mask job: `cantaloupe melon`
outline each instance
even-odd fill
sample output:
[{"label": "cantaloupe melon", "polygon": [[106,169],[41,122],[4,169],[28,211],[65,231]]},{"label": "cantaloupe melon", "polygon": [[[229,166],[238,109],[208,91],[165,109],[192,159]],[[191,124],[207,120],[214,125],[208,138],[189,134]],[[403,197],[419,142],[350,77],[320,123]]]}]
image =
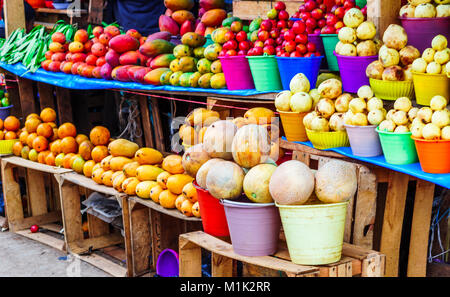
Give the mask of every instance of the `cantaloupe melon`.
[{"label": "cantaloupe melon", "polygon": [[231,149],[233,139],[237,131],[237,126],[231,121],[224,120],[220,120],[212,124],[207,128],[203,139],[204,149],[207,151],[211,158],[220,158],[229,160],[233,159]]},{"label": "cantaloupe melon", "polygon": [[232,155],[235,162],[239,165],[245,168],[250,168],[264,162],[268,159],[270,152],[270,142],[269,135],[264,127],[254,124],[250,124],[242,127],[237,131],[232,143]]},{"label": "cantaloupe melon", "polygon": [[186,172],[188,174],[194,177],[195,177],[198,171],[203,164],[210,159],[209,154],[204,150],[202,142],[187,149],[183,155],[182,160],[182,166]]},{"label": "cantaloupe melon", "polygon": [[277,166],[270,164],[259,164],[252,168],[248,171],[244,178],[243,185],[243,189],[246,196],[252,201],[258,203],[269,203],[274,202],[272,198],[269,191],[269,184],[272,174],[276,170]]},{"label": "cantaloupe melon", "polygon": [[245,174],[243,170],[240,166],[233,162],[229,161],[224,161],[213,164],[208,172],[206,179],[206,188],[212,196],[218,199],[235,199],[241,196],[243,189],[243,182]]},{"label": "cantaloupe melon", "polygon": [[337,160],[333,160],[326,163],[318,169],[315,175],[315,193],[318,199],[326,203],[335,203],[348,201],[352,197],[353,197],[357,189],[357,183],[356,170],[355,166],[347,162]]},{"label": "cantaloupe melon", "polygon": [[211,159],[206,162],[201,166],[196,175],[196,182],[201,188],[206,189],[206,178],[209,171],[211,167],[212,166],[217,163],[219,162],[223,162],[224,161],[223,159],[215,158],[213,159]]}]

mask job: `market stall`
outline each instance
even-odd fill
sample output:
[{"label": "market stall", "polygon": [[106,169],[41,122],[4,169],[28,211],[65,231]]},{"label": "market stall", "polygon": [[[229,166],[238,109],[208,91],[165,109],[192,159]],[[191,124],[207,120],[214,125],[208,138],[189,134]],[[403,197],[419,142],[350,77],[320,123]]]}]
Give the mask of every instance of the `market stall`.
[{"label": "market stall", "polygon": [[[236,261],[242,263],[244,276],[426,276],[427,269],[434,204],[442,204],[450,188],[450,72],[450,52],[448,47],[450,12],[447,4],[402,5],[401,1],[310,1],[275,2],[233,1],[233,16],[228,15],[221,1],[200,1],[200,12],[192,12],[193,3],[181,9],[171,1],[164,1],[168,12],[159,19],[160,32],[145,37],[133,28],[124,33],[117,24],[85,28],[59,21],[48,31],[42,25],[27,33],[11,22],[0,48],[0,69],[4,74],[12,110],[1,119],[5,129],[0,142],[9,141],[9,150],[2,155],[2,181],[10,229],[53,246],[56,239],[37,233],[35,229],[63,227],[61,249],[118,276],[141,276],[148,273],[162,276],[202,276],[202,247],[211,253],[211,276],[238,276]],[[80,104],[89,91],[101,93],[102,101],[94,108]],[[98,194],[105,205],[116,205],[114,219],[92,205]],[[407,22],[431,23],[426,42],[414,36],[422,31]],[[97,251],[112,254],[121,262],[91,259]],[[21,167],[18,174],[28,185],[25,196],[11,167]],[[91,116],[92,110],[106,108],[101,115]],[[118,127],[121,120],[125,109],[127,125]],[[406,231],[408,249],[401,251]],[[169,275],[163,273],[164,264],[171,267]]]}]

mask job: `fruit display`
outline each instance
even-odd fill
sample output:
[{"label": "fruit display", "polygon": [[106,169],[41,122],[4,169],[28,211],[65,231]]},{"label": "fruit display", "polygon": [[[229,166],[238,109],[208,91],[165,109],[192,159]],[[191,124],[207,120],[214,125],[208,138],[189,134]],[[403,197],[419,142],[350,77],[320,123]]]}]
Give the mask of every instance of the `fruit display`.
[{"label": "fruit display", "polygon": [[446,17],[450,17],[450,5],[448,1],[442,0],[408,0],[409,3],[402,6],[399,11],[399,16],[405,18],[423,18]]},{"label": "fruit display", "polygon": [[423,116],[424,111],[420,111],[421,109],[413,107],[412,103],[410,99],[406,97],[401,97],[394,101],[393,109],[390,109],[386,114],[386,119],[381,122],[378,127],[379,130],[382,131],[398,133],[410,132],[412,127],[413,123],[417,122],[416,118],[419,117],[419,118]]},{"label": "fruit display", "polygon": [[218,50],[220,47],[219,57],[223,56],[227,56],[246,55],[253,45],[253,43],[248,40],[248,34],[243,30],[241,21],[235,20],[229,27],[225,26],[217,29],[212,32],[211,38],[214,43],[208,46],[205,50],[206,54],[215,49]]},{"label": "fruit display", "polygon": [[20,132],[20,121],[14,116],[9,116],[2,120],[0,118],[0,140],[12,140],[20,138],[18,136]]},{"label": "fruit display", "polygon": [[9,99],[9,93],[5,90],[0,89],[0,107],[9,107],[11,105]]},{"label": "fruit display", "polygon": [[403,27],[391,23],[384,33],[383,38],[383,45],[380,47],[378,60],[371,63],[366,69],[366,76],[372,79],[394,81],[412,81],[412,64],[416,59],[420,57],[420,53],[418,49],[411,45],[407,45],[408,41],[408,37]]},{"label": "fruit display", "polygon": [[375,38],[376,32],[376,28],[373,22],[365,20],[365,16],[360,9],[354,7],[345,12],[343,19],[345,26],[340,29],[338,35],[339,42],[336,45],[335,50],[337,54],[344,56],[372,56],[377,55],[382,43]]},{"label": "fruit display", "polygon": [[431,98],[430,107],[423,107],[417,110],[417,114],[411,124],[410,129],[414,138],[430,140],[450,140],[450,110],[446,107],[448,103],[447,99],[438,95]]},{"label": "fruit display", "polygon": [[450,50],[448,46],[448,42],[446,37],[442,35],[437,35],[432,39],[431,48],[426,48],[423,52],[421,56],[416,58],[412,63],[411,68],[413,72],[432,74],[449,74],[450,68]]},{"label": "fruit display", "polygon": [[275,98],[275,106],[278,111],[287,112],[308,112],[312,110],[317,104],[320,98],[320,95],[317,89],[311,89],[310,83],[307,77],[302,73],[298,73],[291,79],[290,84],[290,90],[283,91],[277,94]]},{"label": "fruit display", "polygon": [[161,32],[169,32],[170,34],[175,36],[180,34],[182,35],[188,32],[194,32],[196,18],[192,12],[194,5],[194,0],[184,0],[180,1],[174,0],[165,0],[164,3],[166,10],[164,14],[159,17],[159,28]]},{"label": "fruit display", "polygon": [[298,11],[293,14],[292,18],[301,18],[306,24],[306,32],[309,34],[337,34],[344,25],[343,19],[346,12],[352,8],[356,8],[361,9],[365,17],[367,14],[367,7],[358,7],[354,0],[337,0],[332,7],[327,7],[323,0],[309,0],[299,6]]}]

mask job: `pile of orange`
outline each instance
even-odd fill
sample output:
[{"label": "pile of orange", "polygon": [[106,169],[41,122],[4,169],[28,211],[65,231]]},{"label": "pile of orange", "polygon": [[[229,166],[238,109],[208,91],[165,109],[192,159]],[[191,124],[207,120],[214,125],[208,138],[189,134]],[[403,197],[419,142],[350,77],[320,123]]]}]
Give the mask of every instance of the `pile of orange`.
[{"label": "pile of orange", "polygon": [[20,129],[20,121],[14,116],[8,116],[4,121],[0,119],[0,140],[9,140],[18,139],[18,132]]}]

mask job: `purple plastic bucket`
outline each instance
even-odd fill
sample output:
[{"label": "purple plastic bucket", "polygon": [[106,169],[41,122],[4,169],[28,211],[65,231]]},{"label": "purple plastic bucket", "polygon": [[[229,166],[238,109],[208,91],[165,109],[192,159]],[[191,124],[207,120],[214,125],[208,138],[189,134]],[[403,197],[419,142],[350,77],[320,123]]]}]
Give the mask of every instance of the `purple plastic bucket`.
[{"label": "purple plastic bucket", "polygon": [[233,249],[236,254],[247,256],[265,256],[274,254],[277,250],[281,221],[278,208],[272,203],[249,203],[227,200],[220,200],[224,206],[230,233]]},{"label": "purple plastic bucket", "polygon": [[2,121],[5,120],[9,115],[10,117],[11,110],[13,106],[14,105],[10,105],[6,107],[0,107],[0,118]]},{"label": "purple plastic bucket", "polygon": [[156,265],[156,274],[162,277],[178,277],[179,275],[179,257],[177,253],[173,250],[171,249],[165,249],[159,254]]},{"label": "purple plastic bucket", "polygon": [[450,17],[428,18],[406,18],[400,17],[401,23],[407,34],[408,38],[408,44],[413,46],[417,48],[422,53],[426,48],[430,48],[432,39],[437,35],[440,34],[444,35],[447,39],[450,39]]},{"label": "purple plastic bucket", "polygon": [[373,157],[378,156],[383,154],[382,149],[378,134],[376,130],[377,125],[364,126],[344,125],[348,136],[353,155],[363,157]]},{"label": "purple plastic bucket", "polygon": [[248,61],[245,56],[229,56],[227,57],[219,57],[226,82],[228,90],[232,90],[255,89],[253,79]]},{"label": "purple plastic bucket", "polygon": [[378,55],[372,56],[344,56],[336,54],[336,52],[332,52],[337,58],[338,66],[339,68],[344,92],[356,93],[361,86],[365,85],[369,85],[369,79],[366,75],[366,69],[369,64],[374,61],[378,59]]}]

